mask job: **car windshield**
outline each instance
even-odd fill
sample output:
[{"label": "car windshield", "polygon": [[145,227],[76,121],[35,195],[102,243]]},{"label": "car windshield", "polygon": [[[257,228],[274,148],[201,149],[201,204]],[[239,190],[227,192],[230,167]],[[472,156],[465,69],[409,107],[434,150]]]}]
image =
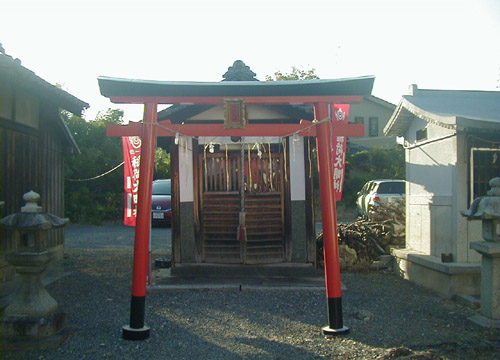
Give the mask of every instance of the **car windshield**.
[{"label": "car windshield", "polygon": [[403,182],[382,182],[384,183],[380,183],[378,188],[377,193],[390,194],[404,194],[405,192],[405,183]]},{"label": "car windshield", "polygon": [[163,181],[153,182],[153,186],[152,193],[154,195],[171,195],[171,184],[170,180],[166,181]]}]

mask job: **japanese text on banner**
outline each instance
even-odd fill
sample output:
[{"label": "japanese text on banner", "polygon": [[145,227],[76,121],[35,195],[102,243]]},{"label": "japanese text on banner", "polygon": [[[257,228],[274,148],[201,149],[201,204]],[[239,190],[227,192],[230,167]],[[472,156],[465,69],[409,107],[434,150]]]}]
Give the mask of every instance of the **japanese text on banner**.
[{"label": "japanese text on banner", "polygon": [[133,136],[131,137],[122,137],[122,143],[124,162],[124,190],[125,194],[124,217],[124,224],[128,226],[136,226],[137,204],[138,196],[139,174],[141,150],[141,139],[137,136]]},{"label": "japanese text on banner", "polygon": [[[331,132],[332,138],[332,146],[333,172],[333,179],[335,200],[339,202],[342,198],[342,194],[345,178],[345,162],[347,146],[347,136],[335,136],[334,131]],[[340,122],[347,125],[349,112],[349,104],[332,104],[331,106],[332,122]]]}]

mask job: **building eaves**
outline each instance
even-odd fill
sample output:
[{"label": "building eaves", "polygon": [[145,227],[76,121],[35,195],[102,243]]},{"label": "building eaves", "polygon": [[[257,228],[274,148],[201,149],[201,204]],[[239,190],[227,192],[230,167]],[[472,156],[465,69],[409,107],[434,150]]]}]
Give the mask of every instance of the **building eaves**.
[{"label": "building eaves", "polygon": [[500,91],[480,91],[458,90],[438,90],[418,89],[412,96],[408,95],[402,96],[409,102],[423,111],[443,117],[458,117],[486,121],[496,121],[500,122]]},{"label": "building eaves", "polygon": [[[179,123],[199,114],[213,107],[213,105],[184,105],[176,104],[158,112],[158,120],[160,121],[169,119],[173,123]],[[293,120],[294,119],[298,121],[302,120],[313,120],[313,115],[312,106],[302,105],[263,105]]]},{"label": "building eaves", "polygon": [[174,123],[185,120],[196,115],[205,111],[212,107],[212,105],[193,105],[175,104],[167,108],[158,112],[158,121],[166,120],[170,120]]},{"label": "building eaves", "polygon": [[[13,83],[17,87],[24,89],[34,94],[42,100],[55,104],[59,108],[76,115],[81,116],[84,109],[89,107],[89,104],[81,100],[67,92],[51,84],[38,76],[32,71],[21,65],[21,61],[5,54],[3,49],[0,45],[0,84],[4,81]],[[59,117],[55,120],[71,152],[80,154],[80,150],[66,124],[59,113]]]},{"label": "building eaves", "polygon": [[406,131],[409,127],[414,117],[414,115],[405,108],[403,104],[403,100],[401,100],[391,116],[383,130],[384,134],[387,136],[402,136]]},{"label": "building eaves", "polygon": [[51,84],[38,76],[32,71],[21,65],[21,61],[10,56],[0,52],[0,80],[4,81],[8,80],[12,82],[17,86],[25,88],[32,92],[36,92],[40,97],[57,104],[60,108],[80,116],[83,110],[90,105],[67,92]]},{"label": "building eaves", "polygon": [[403,98],[386,125],[383,131],[386,136],[402,136],[407,130],[415,117],[419,118],[427,122],[444,128],[456,130],[456,117],[448,115],[444,116],[439,114],[435,114],[424,110],[415,105],[404,96]]},{"label": "building eaves", "polygon": [[74,138],[71,133],[66,123],[62,117],[60,113],[59,116],[58,123],[59,127],[60,125],[61,131],[67,142],[69,144],[70,152],[74,154],[80,155],[81,153],[80,149]]},{"label": "building eaves", "polygon": [[500,128],[500,92],[486,91],[435,90],[415,89],[414,95],[404,95],[396,109],[384,129],[384,134],[388,136],[403,135],[409,127],[415,116],[429,123],[445,128],[460,131],[475,129],[496,129]]},{"label": "building eaves", "polygon": [[393,111],[396,107],[396,105],[383,99],[377,97],[373,95],[369,95],[364,97],[364,100],[373,102],[374,103],[378,104],[387,108]]}]

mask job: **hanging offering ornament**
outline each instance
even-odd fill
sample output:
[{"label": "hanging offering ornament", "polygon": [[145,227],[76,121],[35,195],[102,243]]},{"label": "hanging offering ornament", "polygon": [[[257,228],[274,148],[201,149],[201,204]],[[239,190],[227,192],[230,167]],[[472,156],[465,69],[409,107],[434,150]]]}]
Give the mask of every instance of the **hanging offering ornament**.
[{"label": "hanging offering ornament", "polygon": [[251,148],[250,144],[247,144],[248,160],[249,173],[248,171],[249,191],[251,192],[253,188],[252,179],[252,173],[251,154]]},{"label": "hanging offering ornament", "polygon": [[309,136],[308,141],[308,152],[309,170],[309,178],[312,178],[312,163],[311,152],[312,154],[311,145],[311,140]]},{"label": "hanging offering ornament", "polygon": [[286,183],[288,181],[287,176],[287,142],[286,138],[282,138],[281,143],[283,147],[284,163],[284,177]]},{"label": "hanging offering ornament", "polygon": [[225,148],[226,162],[225,166],[226,176],[226,190],[229,191],[229,185],[230,181],[229,176],[229,165],[228,152],[228,148],[227,144],[225,144]]},{"label": "hanging offering ornament", "polygon": [[269,165],[269,176],[271,191],[274,191],[273,182],[273,170],[272,165],[273,161],[271,151],[271,145],[268,141],[268,147]]},{"label": "hanging offering ornament", "polygon": [[293,139],[292,143],[293,151],[293,158],[294,162],[296,158],[295,155],[295,148],[296,150],[295,143],[299,141],[300,141],[300,140],[299,136],[297,132],[296,132],[294,133],[293,134]]},{"label": "hanging offering ornament", "polygon": [[208,176],[207,163],[207,150],[208,144],[205,144],[204,149],[204,171],[205,187],[205,191],[208,191],[208,187],[207,180]]}]

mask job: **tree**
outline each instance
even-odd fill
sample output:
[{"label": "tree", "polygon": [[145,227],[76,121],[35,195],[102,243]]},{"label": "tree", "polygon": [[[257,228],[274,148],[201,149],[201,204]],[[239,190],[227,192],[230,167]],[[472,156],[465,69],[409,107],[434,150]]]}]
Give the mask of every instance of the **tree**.
[{"label": "tree", "polygon": [[106,125],[111,124],[123,124],[123,110],[109,109],[104,113],[99,113],[94,121],[86,121],[80,117],[63,114],[67,125],[82,154],[69,156],[65,159],[65,198],[66,214],[73,222],[86,223],[99,223],[105,221],[115,220],[120,217],[123,205],[123,171],[121,167],[114,171],[107,173],[123,161],[121,138],[106,136]]},{"label": "tree", "polygon": [[276,80],[276,81],[299,80],[305,80],[320,79],[315,73],[315,69],[314,68],[307,70],[299,69],[298,67],[292,66],[292,70],[291,73],[283,73],[279,70],[274,73],[274,77],[270,76],[271,75],[266,75],[265,80],[268,81],[272,81]]},{"label": "tree", "polygon": [[171,161],[170,154],[166,152],[166,150],[160,147],[156,147],[155,152],[154,179],[166,179],[170,178],[171,174],[170,170],[171,166]]},{"label": "tree", "polygon": [[[65,112],[62,115],[72,135],[81,151],[80,155],[67,156],[65,163],[65,175],[66,183],[65,194],[66,214],[73,222],[98,224],[107,221],[117,221],[122,217],[123,201],[123,167],[119,167],[112,171],[116,167],[123,161],[121,137],[106,137],[106,126],[110,124],[123,124],[123,111],[119,109],[108,109],[105,113],[98,113],[95,120],[89,121]],[[170,154],[163,149],[158,147],[155,152],[155,160],[154,179],[170,178]]]}]

